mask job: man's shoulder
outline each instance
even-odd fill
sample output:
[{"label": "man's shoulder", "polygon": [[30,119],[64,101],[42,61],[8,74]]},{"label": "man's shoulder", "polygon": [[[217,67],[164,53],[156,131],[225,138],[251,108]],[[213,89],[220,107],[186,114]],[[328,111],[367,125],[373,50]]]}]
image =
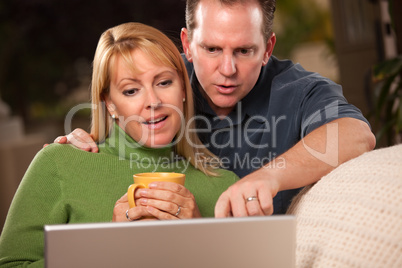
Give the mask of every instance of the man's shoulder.
[{"label": "man's shoulder", "polygon": [[322,76],[318,73],[309,71],[303,68],[299,63],[295,63],[290,60],[280,60],[273,56],[270,59],[270,60],[266,66],[264,66],[262,73],[263,76],[271,76],[270,80],[274,85],[275,87],[279,87],[296,83],[300,86],[300,84],[308,84],[312,82],[316,82],[335,83],[327,78]]},{"label": "man's shoulder", "polygon": [[294,62],[288,59],[280,59],[273,55],[269,58],[269,59],[268,63],[262,68],[264,69],[268,69],[272,71],[274,71],[274,73],[279,74],[285,71],[290,69],[296,65]]},{"label": "man's shoulder", "polygon": [[273,56],[272,56],[269,61],[267,65],[263,67],[262,71],[262,75],[270,77],[272,81],[283,83],[287,83],[298,80],[302,79],[315,73],[307,71],[299,64],[291,61],[287,59],[281,60]]}]

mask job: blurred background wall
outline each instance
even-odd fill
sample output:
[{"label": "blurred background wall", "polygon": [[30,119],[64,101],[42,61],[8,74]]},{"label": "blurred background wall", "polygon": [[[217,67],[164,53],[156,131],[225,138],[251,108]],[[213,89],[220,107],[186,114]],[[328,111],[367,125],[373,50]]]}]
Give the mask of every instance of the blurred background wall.
[{"label": "blurred background wall", "polygon": [[[84,1],[74,0],[12,0],[14,1],[0,1],[0,231],[13,195],[28,165],[38,150],[46,143],[52,142],[57,136],[65,134],[64,123],[66,114],[75,105],[89,102],[89,89],[91,70],[91,63],[100,34],[108,28],[124,22],[137,21],[151,25],[163,31],[180,47],[179,37],[180,29],[185,25],[184,16],[185,0],[88,0]],[[371,81],[371,72],[372,66],[398,53],[395,34],[390,26],[390,16],[384,0],[278,0],[274,29],[278,38],[274,54],[280,58],[288,58],[300,63],[308,70],[315,71],[343,85],[345,96],[369,117],[372,112],[374,92]],[[89,110],[84,110],[74,117],[72,128],[79,127],[89,130]]]},{"label": "blurred background wall", "polygon": [[[89,102],[89,90],[91,71],[91,64],[99,37],[106,29],[125,22],[136,21],[151,25],[163,31],[179,45],[179,33],[184,24],[185,1],[177,0],[88,0],[84,1],[78,0],[14,0],[10,1],[0,1],[0,201],[0,231],[12,198],[19,183],[36,152],[42,148],[43,144],[52,142],[56,137],[65,133],[64,124],[65,118],[69,110],[76,105]],[[80,127],[88,131],[90,110],[82,110],[73,118],[72,129]]]}]

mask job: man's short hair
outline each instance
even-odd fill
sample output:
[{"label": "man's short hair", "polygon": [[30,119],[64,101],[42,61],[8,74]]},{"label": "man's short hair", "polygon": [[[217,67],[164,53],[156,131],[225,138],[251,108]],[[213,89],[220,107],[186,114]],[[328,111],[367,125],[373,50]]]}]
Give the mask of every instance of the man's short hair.
[{"label": "man's short hair", "polygon": [[[259,4],[263,14],[263,18],[262,33],[264,37],[266,43],[270,37],[272,33],[273,22],[274,18],[274,14],[276,7],[276,0],[256,0]],[[187,0],[186,3],[185,17],[186,19],[186,28],[187,26],[189,40],[193,39],[192,38],[193,31],[197,26],[195,15],[197,7],[201,0]],[[249,0],[215,0],[220,2],[223,5],[231,6],[239,3],[245,5],[251,1]]]}]

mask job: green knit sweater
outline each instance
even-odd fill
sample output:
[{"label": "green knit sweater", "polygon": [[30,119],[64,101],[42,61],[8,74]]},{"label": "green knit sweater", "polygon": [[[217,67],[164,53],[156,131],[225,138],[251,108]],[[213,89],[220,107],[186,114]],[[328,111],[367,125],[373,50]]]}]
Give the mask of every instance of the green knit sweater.
[{"label": "green knit sweater", "polygon": [[80,150],[68,145],[52,144],[41,150],[35,157],[21,182],[10,208],[0,239],[0,267],[19,266],[44,267],[44,239],[43,226],[49,224],[103,222],[111,222],[115,202],[126,193],[128,186],[133,183],[133,174],[143,172],[165,171],[170,172],[180,172],[186,174],[185,186],[192,192],[203,217],[213,217],[215,204],[220,194],[239,178],[233,173],[219,169],[220,177],[209,177],[195,168],[187,161],[176,157],[171,148],[152,149],[141,147],[116,125],[113,133],[104,143],[99,145],[100,153],[91,153]]}]

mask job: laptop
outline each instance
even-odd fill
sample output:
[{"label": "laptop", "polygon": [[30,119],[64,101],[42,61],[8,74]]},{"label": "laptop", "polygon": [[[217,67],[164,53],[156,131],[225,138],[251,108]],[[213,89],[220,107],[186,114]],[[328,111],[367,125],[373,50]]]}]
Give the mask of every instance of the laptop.
[{"label": "laptop", "polygon": [[286,215],[270,216],[235,218],[224,218],[220,219],[210,218],[164,221],[142,221],[122,223],[100,223],[78,224],[48,225],[44,226],[45,234],[45,264],[47,268],[80,267],[120,267],[124,268],[133,267],[147,268],[172,267],[177,268],[184,267],[188,268],[223,267],[250,267],[254,268],[265,267],[285,267],[293,268],[295,264],[296,221],[294,216]]}]

